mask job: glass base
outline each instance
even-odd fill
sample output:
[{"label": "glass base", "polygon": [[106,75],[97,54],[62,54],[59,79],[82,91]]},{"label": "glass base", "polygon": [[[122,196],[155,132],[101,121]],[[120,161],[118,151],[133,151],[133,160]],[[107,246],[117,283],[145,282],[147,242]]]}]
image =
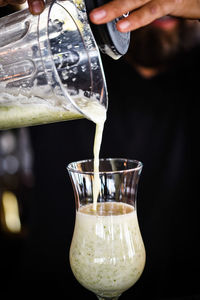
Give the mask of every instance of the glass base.
[{"label": "glass base", "polygon": [[112,297],[107,297],[96,295],[99,300],[118,300],[120,296],[120,295]]}]

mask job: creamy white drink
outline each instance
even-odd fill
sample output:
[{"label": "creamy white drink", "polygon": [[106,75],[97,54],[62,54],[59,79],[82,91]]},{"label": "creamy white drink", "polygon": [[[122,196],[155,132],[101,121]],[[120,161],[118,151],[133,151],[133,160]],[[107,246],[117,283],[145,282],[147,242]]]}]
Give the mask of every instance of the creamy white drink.
[{"label": "creamy white drink", "polygon": [[16,106],[8,105],[0,106],[0,130],[2,130],[27,126],[31,126],[33,125],[50,123],[83,118],[83,116],[79,113],[74,111],[70,111],[66,110],[61,107],[52,107],[45,103],[31,103],[27,105],[14,105]]},{"label": "creamy white drink", "polygon": [[[99,174],[99,156],[102,139],[104,126],[105,119],[101,119],[103,120],[98,123],[96,123],[96,128],[95,135],[93,152],[94,154],[94,171],[93,190],[93,210],[95,211],[96,209],[98,197],[100,190],[101,184]],[[106,118],[106,115],[104,114],[101,116]]]},{"label": "creamy white drink", "polygon": [[105,203],[98,203],[94,213],[92,204],[80,207],[76,214],[76,219],[75,228],[70,251],[70,262],[72,270],[77,280],[86,288],[101,296],[109,297],[118,296],[124,291],[131,287],[138,279],[142,273],[145,263],[145,250],[139,228],[136,212],[132,206],[127,204],[114,202],[109,202]]},{"label": "creamy white drink", "polygon": [[99,175],[99,156],[102,139],[105,120],[106,120],[106,108],[98,103],[94,101],[85,107],[82,107],[82,110],[89,118],[91,120],[96,124],[96,128],[94,142],[93,150],[94,158],[94,169],[93,190],[93,209],[95,212],[97,203],[99,192],[100,194],[100,184],[101,186]]},{"label": "creamy white drink", "polygon": [[14,95],[3,92],[1,92],[0,105],[0,130],[4,129],[15,128],[26,126],[30,126],[35,125],[68,120],[82,118],[86,117],[96,123],[99,123],[103,118],[105,122],[106,111],[105,107],[99,103],[96,99],[92,99],[89,102],[88,99],[83,97],[79,97],[75,100],[75,104],[81,109],[82,113],[71,104],[69,102],[66,106],[64,100],[61,96],[60,98],[48,99],[45,100],[41,98],[33,96],[28,97],[24,95]]}]

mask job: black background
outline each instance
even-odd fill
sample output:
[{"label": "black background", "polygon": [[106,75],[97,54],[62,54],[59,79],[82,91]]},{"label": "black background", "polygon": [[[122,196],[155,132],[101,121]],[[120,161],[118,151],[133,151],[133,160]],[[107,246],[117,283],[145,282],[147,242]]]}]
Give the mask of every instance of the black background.
[{"label": "black background", "polygon": [[[200,263],[199,255],[200,251],[199,240],[200,235],[198,186],[196,168],[199,156],[194,156],[198,140],[198,125],[199,65],[199,47],[183,55],[169,71],[150,79],[143,79],[122,59],[115,61],[103,57],[109,95],[109,106],[100,157],[123,157],[141,160],[144,165],[138,191],[138,218],[147,253],[145,270],[136,285],[122,295],[120,299],[200,299],[199,275]],[[95,126],[92,122],[84,119],[38,126],[29,128],[34,154],[34,170],[35,182],[29,202],[27,224],[28,236],[19,238],[0,233],[1,271],[0,295],[7,296],[14,294],[23,298],[33,296],[46,298],[52,296],[58,299],[85,297],[94,299],[94,295],[79,285],[71,271],[68,257],[75,219],[75,207],[73,191],[66,167],[69,162],[94,157],[92,152]]]}]

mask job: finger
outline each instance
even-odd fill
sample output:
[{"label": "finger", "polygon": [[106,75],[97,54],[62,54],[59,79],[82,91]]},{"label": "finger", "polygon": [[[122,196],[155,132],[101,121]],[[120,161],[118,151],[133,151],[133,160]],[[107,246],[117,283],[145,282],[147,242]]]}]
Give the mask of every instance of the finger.
[{"label": "finger", "polygon": [[147,3],[142,7],[133,12],[126,18],[122,20],[118,21],[117,25],[116,23],[117,29],[121,32],[126,32],[134,30],[149,24],[155,20],[161,17],[169,14],[173,11],[174,5],[175,0],[167,0],[169,1],[163,0],[154,0]]},{"label": "finger", "polygon": [[122,16],[122,15],[139,7],[150,1],[151,0],[114,0],[100,7],[93,10],[90,14],[90,19],[93,23],[98,24],[106,23],[118,17]]},{"label": "finger", "polygon": [[28,4],[30,12],[34,15],[39,15],[44,10],[45,6],[45,4],[43,0],[28,0]]}]

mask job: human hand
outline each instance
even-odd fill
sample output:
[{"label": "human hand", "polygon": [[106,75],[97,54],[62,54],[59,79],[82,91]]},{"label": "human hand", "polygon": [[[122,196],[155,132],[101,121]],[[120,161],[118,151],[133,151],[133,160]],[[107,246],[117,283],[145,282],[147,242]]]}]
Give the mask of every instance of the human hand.
[{"label": "human hand", "polygon": [[[34,15],[38,15],[39,14],[44,10],[45,6],[45,4],[43,0],[27,0],[30,12]],[[22,4],[26,2],[26,0],[0,0],[0,7],[5,6],[9,4],[12,5],[18,5]]]},{"label": "human hand", "polygon": [[161,17],[168,15],[185,18],[192,19],[200,19],[200,0],[114,0],[102,6],[91,11],[90,16],[91,21],[96,24],[101,24],[106,23],[129,12],[130,12],[129,16],[123,19],[118,21],[116,25],[118,30],[122,32],[127,32],[141,27],[149,24],[155,20]]}]

